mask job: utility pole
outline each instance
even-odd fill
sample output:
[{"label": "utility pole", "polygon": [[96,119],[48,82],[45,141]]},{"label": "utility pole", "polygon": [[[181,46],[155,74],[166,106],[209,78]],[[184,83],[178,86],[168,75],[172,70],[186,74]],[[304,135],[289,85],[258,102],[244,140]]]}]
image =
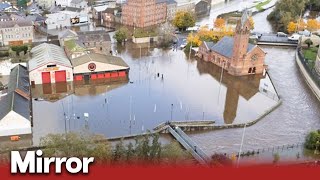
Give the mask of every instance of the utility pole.
[{"label": "utility pole", "polygon": [[244,130],[243,131],[241,143],[239,152],[238,157],[237,163],[237,167],[239,167],[240,159],[241,156],[240,156],[242,152],[243,143],[244,143],[245,132],[247,124],[244,125]]}]

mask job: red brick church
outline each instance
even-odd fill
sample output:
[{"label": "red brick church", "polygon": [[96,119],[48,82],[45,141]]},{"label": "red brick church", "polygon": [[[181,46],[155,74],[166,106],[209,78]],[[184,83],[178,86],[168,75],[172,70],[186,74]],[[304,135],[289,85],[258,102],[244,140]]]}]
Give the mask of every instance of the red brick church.
[{"label": "red brick church", "polygon": [[199,48],[199,57],[205,61],[209,61],[219,66],[224,68],[229,74],[236,76],[240,76],[252,74],[259,74],[263,73],[266,67],[264,63],[265,58],[266,54],[259,46],[255,45],[249,43],[250,29],[250,24],[248,12],[245,10],[240,20],[238,20],[236,28],[234,37],[225,36],[221,40],[216,43],[210,42],[203,42]]}]

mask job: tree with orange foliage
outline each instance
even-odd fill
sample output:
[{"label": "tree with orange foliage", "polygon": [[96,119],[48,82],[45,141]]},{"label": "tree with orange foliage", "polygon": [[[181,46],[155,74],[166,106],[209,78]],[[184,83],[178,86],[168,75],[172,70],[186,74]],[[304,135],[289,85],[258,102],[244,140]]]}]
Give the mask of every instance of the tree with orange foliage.
[{"label": "tree with orange foliage", "polygon": [[288,25],[287,28],[288,33],[292,33],[296,31],[297,29],[297,24],[291,21]]},{"label": "tree with orange foliage", "polygon": [[301,31],[305,30],[307,25],[303,19],[300,19],[297,23],[297,27],[299,31]]},{"label": "tree with orange foliage", "polygon": [[319,22],[315,19],[309,19],[307,22],[307,29],[310,31],[314,31],[318,29],[318,26]]},{"label": "tree with orange foliage", "polygon": [[214,27],[219,28],[221,28],[225,26],[225,20],[222,18],[217,18],[214,23]]},{"label": "tree with orange foliage", "polygon": [[216,40],[216,36],[215,38],[213,31],[209,30],[207,27],[204,27],[200,28],[200,29],[197,34],[198,35],[200,40],[203,41],[214,41]]},{"label": "tree with orange foliage", "polygon": [[192,43],[192,46],[195,47],[199,47],[200,46],[202,42],[197,34],[195,35],[192,33],[190,33],[187,38],[187,42],[190,43]]},{"label": "tree with orange foliage", "polygon": [[217,30],[213,30],[213,33],[216,38],[217,41],[221,40],[224,36],[233,36],[234,34],[234,30],[233,28],[229,26],[230,27],[224,27]]},{"label": "tree with orange foliage", "polygon": [[255,25],[254,21],[251,15],[249,18],[251,30],[253,30]]}]

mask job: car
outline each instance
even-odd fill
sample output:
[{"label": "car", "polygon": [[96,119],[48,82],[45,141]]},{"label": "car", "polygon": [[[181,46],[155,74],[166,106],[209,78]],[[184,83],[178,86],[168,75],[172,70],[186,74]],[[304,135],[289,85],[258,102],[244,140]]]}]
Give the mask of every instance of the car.
[{"label": "car", "polygon": [[277,36],[280,37],[287,37],[288,35],[286,33],[282,32],[277,32]]},{"label": "car", "polygon": [[298,41],[300,39],[301,35],[297,34],[292,34],[289,38],[288,36],[288,40],[291,41]]},{"label": "car", "polygon": [[175,34],[181,34],[181,33],[178,29],[177,31],[176,29]]},{"label": "car", "polygon": [[180,47],[182,49],[183,49],[187,46],[187,42],[185,42],[181,44]]}]

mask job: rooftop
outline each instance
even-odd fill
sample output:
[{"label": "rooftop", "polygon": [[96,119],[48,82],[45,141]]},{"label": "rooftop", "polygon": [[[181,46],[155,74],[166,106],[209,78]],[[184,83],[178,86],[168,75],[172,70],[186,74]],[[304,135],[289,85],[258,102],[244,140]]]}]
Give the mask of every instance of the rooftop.
[{"label": "rooftop", "polygon": [[[216,52],[226,57],[230,58],[232,57],[234,42],[234,38],[232,37],[226,36],[224,37],[214,45],[211,48],[209,47],[211,50]],[[251,51],[255,46],[255,45],[249,43],[248,47],[247,52]]]},{"label": "rooftop", "polygon": [[88,62],[93,61],[110,64],[113,65],[121,66],[125,68],[126,69],[130,68],[129,67],[122,58],[114,56],[101,54],[95,53],[86,53],[88,54],[72,59],[71,58],[71,62],[74,67]]},{"label": "rooftop", "polygon": [[34,25],[32,23],[32,21],[28,20],[18,20],[16,21],[0,21],[0,28],[11,28],[15,26],[16,25],[18,25],[20,27],[30,26]]},{"label": "rooftop", "polygon": [[29,81],[27,68],[21,65],[18,65],[12,69],[10,74],[10,78],[8,88],[8,94],[0,99],[0,120],[4,118],[9,112],[13,111],[27,119],[29,119],[30,115],[29,102],[29,97],[30,93],[29,88]]},{"label": "rooftop", "polygon": [[33,58],[29,60],[28,65],[28,70],[31,71],[36,69],[41,66],[42,66],[51,62],[56,63],[63,65],[67,67],[72,67],[71,64],[64,51],[62,48],[56,45],[45,43],[43,43],[31,49],[32,57]]},{"label": "rooftop", "polygon": [[81,32],[77,32],[79,39],[79,41],[84,42],[96,42],[107,41],[111,41],[110,37],[108,33],[108,32],[102,30],[100,31],[89,31]]}]

